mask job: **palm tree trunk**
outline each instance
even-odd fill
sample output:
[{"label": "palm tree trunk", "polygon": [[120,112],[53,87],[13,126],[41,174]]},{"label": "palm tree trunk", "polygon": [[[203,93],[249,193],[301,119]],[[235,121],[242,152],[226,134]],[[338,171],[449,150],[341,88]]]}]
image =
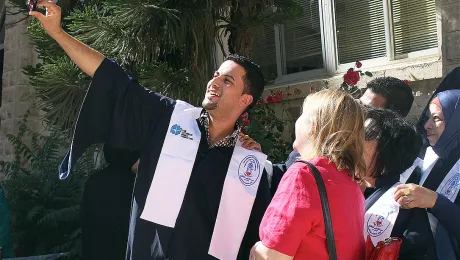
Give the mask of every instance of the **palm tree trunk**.
[{"label": "palm tree trunk", "polygon": [[238,1],[240,0],[231,0],[231,23],[228,28],[228,32],[230,32],[228,41],[229,51],[230,53],[234,53],[250,57],[252,50],[252,42],[253,36],[249,27],[242,22],[246,20],[250,17],[250,5],[248,4],[248,0]]}]

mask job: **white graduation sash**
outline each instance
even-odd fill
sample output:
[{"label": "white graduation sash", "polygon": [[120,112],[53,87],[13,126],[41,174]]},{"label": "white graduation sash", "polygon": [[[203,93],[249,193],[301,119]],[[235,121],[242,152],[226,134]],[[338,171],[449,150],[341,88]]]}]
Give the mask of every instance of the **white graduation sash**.
[{"label": "white graduation sash", "polygon": [[[174,228],[185,194],[194,164],[200,141],[201,134],[196,121],[201,112],[202,108],[197,108],[178,100],[173,112],[157,166],[146,200],[145,206],[140,218],[154,223],[169,227]],[[267,156],[257,151],[244,149],[238,140],[234,150],[225,179],[218,212],[209,250],[209,254],[221,260],[232,260],[236,259],[249,219]]]},{"label": "white graduation sash", "polygon": [[379,241],[383,241],[391,236],[392,231],[394,227],[395,222],[399,213],[400,205],[394,200],[393,195],[395,190],[397,186],[401,184],[399,182],[395,184],[380,197],[369,209],[365,214],[364,231],[364,237],[366,240],[368,235],[369,235],[375,247]]},{"label": "white graduation sash", "polygon": [[[456,162],[456,163],[448,173],[438,187],[436,191],[438,194],[444,196],[450,200],[450,201],[455,202],[459,192],[460,182],[460,160]],[[425,155],[424,162],[424,170],[422,179],[419,185],[422,185],[428,177],[436,162],[439,158],[437,154],[433,151],[431,147],[428,147]],[[430,213],[428,213],[430,224],[432,230],[434,235],[437,225],[437,219]]]}]

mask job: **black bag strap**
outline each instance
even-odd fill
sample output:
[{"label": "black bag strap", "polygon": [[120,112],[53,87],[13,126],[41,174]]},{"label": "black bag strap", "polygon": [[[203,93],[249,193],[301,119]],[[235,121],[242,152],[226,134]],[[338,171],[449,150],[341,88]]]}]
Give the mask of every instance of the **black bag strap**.
[{"label": "black bag strap", "polygon": [[309,162],[301,160],[297,161],[307,164],[311,170],[316,181],[321,201],[324,220],[325,225],[326,229],[326,238],[328,251],[330,260],[337,260],[337,255],[335,242],[334,237],[331,217],[328,199],[324,182],[322,177],[319,171],[314,165]]}]

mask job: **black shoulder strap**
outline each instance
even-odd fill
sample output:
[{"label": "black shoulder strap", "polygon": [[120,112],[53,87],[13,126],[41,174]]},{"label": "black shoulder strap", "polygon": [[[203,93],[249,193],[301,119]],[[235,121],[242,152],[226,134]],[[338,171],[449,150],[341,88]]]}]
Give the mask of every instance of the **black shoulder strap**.
[{"label": "black shoulder strap", "polygon": [[319,192],[320,197],[322,206],[323,214],[326,230],[326,237],[329,256],[329,260],[337,260],[336,247],[334,237],[331,217],[329,205],[325,185],[320,173],[316,167],[312,164],[306,161],[298,160],[300,162],[307,164],[311,170],[316,181]]}]

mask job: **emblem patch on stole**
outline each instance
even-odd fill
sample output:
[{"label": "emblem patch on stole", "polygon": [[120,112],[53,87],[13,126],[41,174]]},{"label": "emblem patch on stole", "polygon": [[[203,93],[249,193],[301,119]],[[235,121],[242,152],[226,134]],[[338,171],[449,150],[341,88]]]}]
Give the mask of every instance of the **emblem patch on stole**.
[{"label": "emblem patch on stole", "polygon": [[256,157],[251,155],[247,155],[241,162],[239,166],[238,173],[239,178],[242,183],[246,186],[250,186],[254,184],[258,179],[260,177],[261,173],[260,165]]},{"label": "emblem patch on stole", "polygon": [[181,137],[186,139],[193,140],[193,134],[189,133],[179,125],[177,124],[176,124],[171,127],[170,132],[171,133],[175,135],[179,135],[179,133]]},{"label": "emblem patch on stole", "polygon": [[182,128],[177,124],[176,124],[172,126],[170,130],[170,134],[171,133],[175,135],[179,135],[182,131]]},{"label": "emblem patch on stole", "polygon": [[372,214],[368,220],[367,225],[367,230],[368,234],[372,237],[377,237],[381,235],[387,230],[391,223],[388,219],[390,218],[392,214],[396,214],[398,213],[393,210],[391,205],[382,205],[380,211],[379,209],[379,213],[376,213]]},{"label": "emblem patch on stole", "polygon": [[453,176],[452,176],[442,188],[440,193],[449,199],[452,199],[455,195],[460,186],[460,173],[457,173]]}]

